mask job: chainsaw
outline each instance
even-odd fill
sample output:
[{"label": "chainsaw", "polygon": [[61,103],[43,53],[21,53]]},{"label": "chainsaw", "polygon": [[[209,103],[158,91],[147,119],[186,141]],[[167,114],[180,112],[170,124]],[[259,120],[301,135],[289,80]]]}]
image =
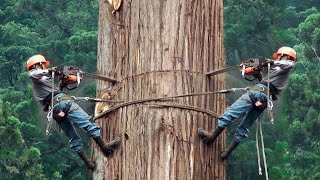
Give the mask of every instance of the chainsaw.
[{"label": "chainsaw", "polygon": [[79,68],[74,66],[58,66],[52,68],[52,71],[55,71],[56,76],[58,76],[60,81],[59,84],[59,88],[61,91],[65,88],[69,90],[72,90],[78,87],[80,83],[84,76],[109,82],[114,83],[118,81],[114,79],[109,77],[101,76],[95,74],[89,73],[83,71]]},{"label": "chainsaw", "polygon": [[207,76],[211,76],[239,69],[241,74],[245,80],[252,81],[258,79],[260,82],[262,78],[262,74],[261,71],[262,71],[265,66],[266,68],[267,63],[272,62],[272,60],[264,58],[260,58],[258,59],[249,59],[244,61],[240,64],[235,66],[230,67],[212,71],[206,73]]}]

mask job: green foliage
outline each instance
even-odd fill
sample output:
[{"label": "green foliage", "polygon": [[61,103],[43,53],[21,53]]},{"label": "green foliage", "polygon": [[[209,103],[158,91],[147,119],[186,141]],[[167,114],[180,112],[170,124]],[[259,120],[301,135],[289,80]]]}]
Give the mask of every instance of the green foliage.
[{"label": "green foliage", "polygon": [[320,14],[320,13],[314,13],[307,17],[305,21],[300,24],[299,25],[299,35],[301,39],[306,42],[310,42],[313,44],[317,44],[320,38],[319,35]]},{"label": "green foliage", "polygon": [[97,32],[95,31],[86,32],[84,31],[80,31],[75,34],[69,38],[68,43],[68,44],[71,49],[70,53],[69,53],[65,56],[65,60],[69,65],[75,64],[83,68],[83,70],[87,71],[88,72],[95,72],[96,70],[96,64],[97,40]]},{"label": "green foliage", "polygon": [[236,56],[243,60],[248,58],[260,56],[267,57],[271,57],[270,51],[274,49],[277,42],[274,38],[275,34],[279,28],[277,23],[281,22],[282,17],[280,17],[278,13],[273,12],[284,12],[286,7],[284,0],[276,1],[272,1],[252,0],[239,2],[234,0],[226,0],[225,3],[224,13],[225,15],[225,41],[226,51],[228,56],[227,63],[233,60],[228,57],[233,57],[232,53],[233,54],[237,53]]},{"label": "green foliage", "polygon": [[[96,69],[97,34],[98,12],[99,1],[62,1],[56,0],[50,1],[42,0],[22,1],[2,0],[0,8],[0,102],[0,136],[2,140],[0,143],[0,169],[1,179],[88,179],[91,177],[85,171],[83,163],[69,148],[68,141],[64,134],[54,133],[48,137],[44,137],[44,128],[46,119],[39,105],[33,97],[33,92],[28,75],[25,71],[26,60],[32,55],[40,53],[45,55],[49,59],[53,65],[62,64],[67,64],[79,66],[86,71],[94,72]],[[94,85],[84,86],[85,91],[94,94]]]},{"label": "green foliage", "polygon": [[315,13],[308,16],[305,20],[305,21],[300,24],[298,28],[299,36],[302,41],[307,47],[308,48],[306,52],[305,53],[306,58],[312,58],[316,55],[319,62],[319,57],[317,53],[319,51],[320,47],[320,27],[319,29],[320,23],[320,12],[315,12]]}]

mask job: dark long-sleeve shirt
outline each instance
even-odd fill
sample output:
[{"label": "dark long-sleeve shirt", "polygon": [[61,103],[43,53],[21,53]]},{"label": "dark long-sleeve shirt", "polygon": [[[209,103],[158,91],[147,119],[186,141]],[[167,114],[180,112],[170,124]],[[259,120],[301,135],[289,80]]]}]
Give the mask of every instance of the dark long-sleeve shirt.
[{"label": "dark long-sleeve shirt", "polygon": [[45,104],[44,99],[51,94],[52,90],[55,91],[59,91],[59,89],[58,88],[54,86],[53,90],[52,87],[52,85],[51,76],[48,70],[41,70],[33,69],[28,72],[28,74],[31,80],[36,100],[40,102],[40,104],[44,106]]},{"label": "dark long-sleeve shirt", "polygon": [[[293,61],[285,60],[277,61],[279,60],[273,62],[275,63],[271,66],[271,68],[269,78],[269,82],[275,89],[276,90],[272,93],[277,96],[288,86],[289,76],[291,71],[294,64],[294,62]],[[268,75],[261,80],[261,83],[266,84],[268,83]]]}]

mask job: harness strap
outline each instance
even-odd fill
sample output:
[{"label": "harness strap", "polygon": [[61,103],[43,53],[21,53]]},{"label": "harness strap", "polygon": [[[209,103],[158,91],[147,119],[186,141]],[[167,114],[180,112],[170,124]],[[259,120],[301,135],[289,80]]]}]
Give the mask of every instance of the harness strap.
[{"label": "harness strap", "polygon": [[50,117],[52,122],[53,118],[58,123],[60,123],[64,121],[71,107],[73,102],[66,103],[68,104],[66,106],[62,111],[66,114],[62,117],[57,116],[57,114],[54,114],[53,109],[54,106],[60,102],[61,102],[61,100],[56,100],[59,99],[58,97],[57,99],[53,99],[51,105],[49,106],[49,110],[47,116],[48,120]]},{"label": "harness strap", "polygon": [[[273,124],[274,121],[273,114],[272,110],[273,106],[272,98],[269,97],[273,95],[270,95],[270,92],[268,88],[264,88],[259,86],[252,86],[248,88],[250,89],[248,90],[255,90],[259,91],[263,93],[267,96],[267,111],[270,119],[270,123]],[[255,100],[252,94],[249,93],[249,96],[252,102],[255,103]]]},{"label": "harness strap", "polygon": [[[66,96],[61,96],[55,99],[53,97],[51,105],[51,109],[53,109],[54,106],[60,102],[64,100],[75,100],[71,97],[73,96],[68,96],[64,95]],[[66,113],[68,112],[70,108],[72,103],[69,103],[67,106],[65,112],[66,110],[65,114]]]},{"label": "harness strap", "polygon": [[[249,89],[247,90],[255,90],[263,93],[267,95],[268,91],[269,90],[259,86],[251,86],[247,88]],[[256,104],[256,101],[252,93],[248,92],[249,97],[254,107],[256,107],[255,102]]]},{"label": "harness strap", "polygon": [[252,90],[254,90],[259,91],[263,93],[268,96],[269,90],[266,88],[265,88],[258,86],[251,86],[247,89]]},{"label": "harness strap", "polygon": [[114,103],[121,103],[125,101],[110,100],[106,99],[91,98],[89,97],[79,97],[64,95],[65,96],[61,96],[57,98],[55,103],[57,103],[64,100],[79,101],[97,102],[101,102]]},{"label": "harness strap", "polygon": [[58,124],[66,120],[67,114],[68,114],[73,102],[70,102],[70,104],[69,102],[63,111],[65,114],[64,116],[59,119],[56,120],[56,121]]},{"label": "harness strap", "polygon": [[58,96],[55,100],[54,97],[50,106],[53,107],[58,103],[64,100],[70,100],[74,101],[75,99],[75,97],[74,96],[70,96],[64,95],[59,97]]}]

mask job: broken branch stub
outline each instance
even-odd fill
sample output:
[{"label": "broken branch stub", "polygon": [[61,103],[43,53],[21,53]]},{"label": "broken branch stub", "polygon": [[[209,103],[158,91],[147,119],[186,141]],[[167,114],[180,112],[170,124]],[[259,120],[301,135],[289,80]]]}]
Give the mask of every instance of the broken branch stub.
[{"label": "broken branch stub", "polygon": [[120,8],[122,0],[107,0],[108,3],[112,5],[115,11],[116,11]]}]

